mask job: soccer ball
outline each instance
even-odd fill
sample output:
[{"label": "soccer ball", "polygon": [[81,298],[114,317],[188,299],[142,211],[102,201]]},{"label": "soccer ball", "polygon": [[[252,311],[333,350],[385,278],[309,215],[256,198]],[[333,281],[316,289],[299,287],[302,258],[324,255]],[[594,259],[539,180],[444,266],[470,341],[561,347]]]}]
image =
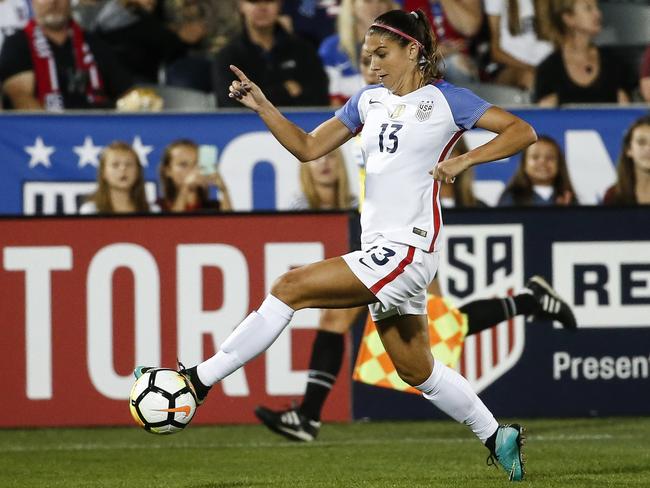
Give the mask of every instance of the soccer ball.
[{"label": "soccer ball", "polygon": [[138,378],[132,388],[129,401],[130,411],[135,421],[147,431],[156,434],[172,434],[180,431],[188,425],[194,415],[197,405],[195,396],[186,377],[174,370],[163,368],[155,368],[148,371]]}]

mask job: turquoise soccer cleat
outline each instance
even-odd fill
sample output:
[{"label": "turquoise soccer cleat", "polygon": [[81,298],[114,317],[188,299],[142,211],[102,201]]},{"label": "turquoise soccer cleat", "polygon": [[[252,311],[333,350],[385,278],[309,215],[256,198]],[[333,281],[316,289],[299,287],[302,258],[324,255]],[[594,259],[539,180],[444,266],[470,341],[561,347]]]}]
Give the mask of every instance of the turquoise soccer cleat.
[{"label": "turquoise soccer cleat", "polygon": [[522,452],[522,448],[525,438],[523,434],[524,428],[517,424],[508,424],[499,426],[497,432],[494,451],[487,460],[495,464],[494,459],[499,463],[508,474],[510,481],[521,481],[524,477],[525,472]]},{"label": "turquoise soccer cleat", "polygon": [[138,379],[145,373],[154,368],[150,367],[140,366],[136,366],[133,372],[134,375],[136,379]]}]

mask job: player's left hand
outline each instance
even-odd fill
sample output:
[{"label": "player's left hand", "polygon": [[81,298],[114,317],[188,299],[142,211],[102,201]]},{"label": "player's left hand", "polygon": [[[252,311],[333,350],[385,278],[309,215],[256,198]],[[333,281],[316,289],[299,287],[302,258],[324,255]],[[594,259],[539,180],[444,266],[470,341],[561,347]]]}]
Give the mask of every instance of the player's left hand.
[{"label": "player's left hand", "polygon": [[467,159],[462,156],[449,159],[438,163],[433,170],[429,172],[433,177],[435,179],[447,183],[453,183],[457,175],[469,167]]}]

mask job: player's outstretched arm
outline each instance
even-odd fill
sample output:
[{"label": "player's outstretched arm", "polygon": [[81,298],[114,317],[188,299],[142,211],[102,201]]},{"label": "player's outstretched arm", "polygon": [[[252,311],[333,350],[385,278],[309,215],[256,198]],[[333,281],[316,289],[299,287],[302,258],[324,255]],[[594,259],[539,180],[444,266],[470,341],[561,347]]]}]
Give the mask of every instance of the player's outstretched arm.
[{"label": "player's outstretched arm", "polygon": [[533,128],[528,123],[516,116],[498,107],[489,108],[477,122],[476,126],[496,133],[497,137],[486,143],[458,157],[449,159],[438,164],[432,173],[437,180],[451,182],[456,175],[471,166],[508,157],[522,150],[537,140],[537,136]]},{"label": "player's outstretched arm", "polygon": [[314,160],[330,152],[344,143],[352,137],[352,133],[341,121],[334,117],[326,121],[308,134],[302,129],[291,122],[268,100],[260,88],[254,83],[236,66],[230,65],[231,69],[238,79],[233,81],[229,88],[229,96],[255,111],[261,118],[278,141],[301,162]]}]

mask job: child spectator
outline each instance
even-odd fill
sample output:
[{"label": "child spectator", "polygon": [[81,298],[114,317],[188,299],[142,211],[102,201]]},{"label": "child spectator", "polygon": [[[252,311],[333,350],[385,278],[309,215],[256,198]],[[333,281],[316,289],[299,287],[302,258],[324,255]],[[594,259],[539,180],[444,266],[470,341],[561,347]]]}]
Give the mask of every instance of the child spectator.
[{"label": "child spectator", "polygon": [[617,182],[606,191],[603,200],[604,205],[625,205],[650,204],[650,116],[647,115],[638,119],[630,126],[625,135],[617,169]]},{"label": "child spectator", "polygon": [[552,36],[559,47],[538,66],[535,83],[535,100],[542,106],[550,107],[571,103],[629,103],[629,97],[624,88],[625,77],[621,70],[621,65],[604,51],[594,44],[594,39],[602,30],[602,16],[597,0],[551,0],[551,19],[549,26]]},{"label": "child spectator", "polygon": [[540,31],[540,16],[536,13],[537,0],[485,0],[485,9],[489,20],[491,59],[502,66],[495,79],[497,83],[515,86],[527,90],[531,90],[534,84],[536,66],[553,52],[553,45],[549,41],[543,40]]},{"label": "child spectator", "polygon": [[143,171],[137,154],[128,143],[117,141],[107,146],[101,153],[99,167],[97,173],[97,189],[79,209],[79,214],[98,214],[128,213],[139,212],[144,213],[152,211],[156,213],[160,210],[156,204],[150,206],[146,201]]},{"label": "child spectator", "polygon": [[577,203],[574,190],[569,176],[563,152],[555,140],[547,136],[539,136],[537,142],[527,147],[523,152],[520,163],[515,173],[505,189],[498,202],[498,206],[537,206],[572,205]]},{"label": "child spectator", "polygon": [[[216,169],[209,174],[202,174],[198,164],[199,146],[194,142],[187,139],[181,139],[173,142],[165,148],[159,169],[159,173],[162,196],[158,201],[160,208],[166,212],[187,212],[204,210],[209,211],[230,211],[232,207],[227,187]],[[219,191],[220,200],[210,200],[208,191],[210,186],[216,187]]]}]

